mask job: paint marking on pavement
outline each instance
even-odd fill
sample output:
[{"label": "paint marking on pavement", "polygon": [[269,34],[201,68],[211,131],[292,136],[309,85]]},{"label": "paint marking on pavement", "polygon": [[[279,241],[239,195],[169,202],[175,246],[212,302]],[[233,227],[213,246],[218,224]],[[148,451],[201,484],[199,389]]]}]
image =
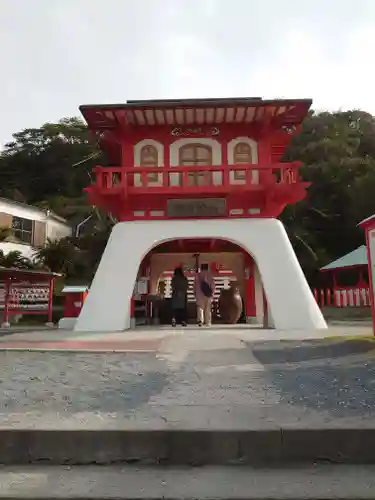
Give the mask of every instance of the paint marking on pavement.
[{"label": "paint marking on pavement", "polygon": [[265,367],[262,364],[255,362],[256,363],[238,365],[234,365],[212,366],[204,369],[203,371],[208,374],[213,374],[227,371],[232,370],[239,372],[252,372],[265,371]]}]

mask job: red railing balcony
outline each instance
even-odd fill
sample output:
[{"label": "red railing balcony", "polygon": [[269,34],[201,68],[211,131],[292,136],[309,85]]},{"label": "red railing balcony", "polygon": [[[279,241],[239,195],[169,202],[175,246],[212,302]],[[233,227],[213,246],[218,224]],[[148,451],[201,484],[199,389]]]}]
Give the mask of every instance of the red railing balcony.
[{"label": "red railing balcony", "polygon": [[252,191],[269,189],[271,192],[275,186],[290,186],[307,187],[307,183],[301,182],[298,170],[300,166],[300,162],[280,163],[269,165],[240,165],[159,167],[155,168],[143,167],[96,167],[94,171],[97,181],[87,190],[91,192],[95,191],[101,194],[111,194],[120,193],[124,196],[155,194],[176,195],[209,195],[228,194],[238,191]]}]

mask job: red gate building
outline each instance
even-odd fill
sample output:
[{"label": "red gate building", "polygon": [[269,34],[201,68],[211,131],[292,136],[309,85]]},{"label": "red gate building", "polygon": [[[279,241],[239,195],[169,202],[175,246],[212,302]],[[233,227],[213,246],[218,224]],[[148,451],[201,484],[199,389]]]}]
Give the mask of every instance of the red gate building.
[{"label": "red gate building", "polygon": [[[160,275],[196,252],[210,256],[209,262],[228,266],[233,270],[245,298],[246,316],[249,322],[254,318],[260,323],[267,309],[270,322],[277,328],[325,328],[326,324],[307,284],[283,226],[277,218],[285,207],[304,198],[308,184],[300,178],[298,162],[281,162],[292,138],[298,133],[311,104],[311,100],[264,100],[260,98],[132,101],[118,105],[85,105],[80,108],[89,126],[107,157],[108,165],[95,167],[95,181],[87,189],[89,201],[111,213],[118,221],[114,228],[75,328],[80,331],[108,331],[125,330],[131,326],[132,300],[137,279],[142,276],[148,278],[148,293],[156,293]],[[265,309],[264,296],[268,301]]]}]

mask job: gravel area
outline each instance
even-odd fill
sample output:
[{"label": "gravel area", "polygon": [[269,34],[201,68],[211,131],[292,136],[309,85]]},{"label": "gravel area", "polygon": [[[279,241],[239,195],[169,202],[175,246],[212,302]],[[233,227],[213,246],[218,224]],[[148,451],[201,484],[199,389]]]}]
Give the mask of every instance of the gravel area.
[{"label": "gravel area", "polygon": [[85,354],[81,353],[17,352],[0,352],[0,413],[28,411],[80,412],[84,411],[127,412],[148,401],[153,394],[161,392],[168,382],[162,365],[154,356],[118,353],[95,353]]},{"label": "gravel area", "polygon": [[[197,351],[193,350],[176,362],[155,353],[112,353],[0,352],[0,422],[2,426],[15,421],[24,426],[30,416],[57,415],[69,418],[79,414],[101,415],[105,426],[105,416],[110,414],[123,422],[153,426],[155,422],[186,427],[194,426],[224,428],[247,427],[262,425],[311,425],[329,422],[336,425],[342,423],[365,423],[373,419],[375,408],[375,356],[362,346],[354,345],[354,353],[347,347],[334,352],[335,364],[330,364],[329,352],[336,348],[326,345],[327,363],[324,362],[324,347],[318,343],[307,346],[296,343],[275,342],[264,344],[244,344],[244,348]],[[357,354],[352,362],[350,354]]]}]

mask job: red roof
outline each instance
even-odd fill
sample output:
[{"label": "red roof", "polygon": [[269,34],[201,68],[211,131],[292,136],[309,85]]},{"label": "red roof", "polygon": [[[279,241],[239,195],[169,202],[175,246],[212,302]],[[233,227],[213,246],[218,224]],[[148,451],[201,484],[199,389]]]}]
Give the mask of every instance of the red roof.
[{"label": "red roof", "polygon": [[264,100],[258,97],[251,98],[196,99],[178,100],[160,100],[128,101],[123,104],[112,104],[84,105],[80,106],[80,110],[91,129],[97,131],[109,130],[122,126],[177,126],[231,123],[246,124],[274,119],[280,121],[280,125],[291,126],[298,126],[306,116],[312,103],[312,99],[284,99]]},{"label": "red roof", "polygon": [[63,276],[61,274],[48,271],[40,270],[27,269],[11,268],[0,267],[0,281],[7,279],[12,279],[20,281],[48,281],[52,278]]},{"label": "red roof", "polygon": [[375,226],[375,214],[361,221],[358,225],[359,226],[364,229],[373,229]]}]

